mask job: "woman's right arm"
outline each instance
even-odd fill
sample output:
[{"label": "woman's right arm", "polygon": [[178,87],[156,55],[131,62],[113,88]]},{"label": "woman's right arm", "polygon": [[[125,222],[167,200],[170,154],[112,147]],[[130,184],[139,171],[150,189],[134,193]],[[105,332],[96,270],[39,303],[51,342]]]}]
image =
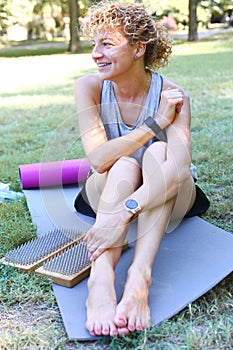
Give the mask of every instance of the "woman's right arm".
[{"label": "woman's right arm", "polygon": [[100,80],[97,75],[87,75],[77,80],[75,84],[75,98],[78,115],[80,135],[86,155],[92,165],[96,170],[98,172],[102,173],[110,169],[113,164],[120,158],[123,156],[129,156],[132,154],[154,137],[153,132],[145,126],[139,128],[124,136],[110,140],[108,140],[105,131],[100,115],[100,99],[102,82]]}]

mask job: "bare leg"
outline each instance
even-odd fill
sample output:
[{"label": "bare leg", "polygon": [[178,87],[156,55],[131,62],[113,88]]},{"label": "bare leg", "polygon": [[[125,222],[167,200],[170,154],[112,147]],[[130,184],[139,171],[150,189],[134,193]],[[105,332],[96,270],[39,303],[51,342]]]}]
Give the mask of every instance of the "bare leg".
[{"label": "bare leg", "polygon": [[[114,321],[118,328],[118,335],[129,334],[129,331],[142,330],[150,325],[150,312],[148,304],[148,298],[149,288],[151,281],[151,274],[153,263],[161,241],[169,222],[172,218],[172,212],[177,196],[174,199],[164,203],[162,206],[153,208],[142,213],[138,218],[138,236],[136,244],[133,262],[128,272],[128,276],[122,299],[117,307]],[[179,198],[182,199],[185,193],[187,199],[187,189],[191,198],[190,207],[195,199],[191,195],[193,192],[193,181],[188,180],[181,187],[179,191]],[[165,153],[166,149],[162,143],[155,146],[158,155],[155,161],[155,166],[161,164],[165,160]],[[148,181],[149,188],[152,192],[156,182],[156,177],[150,177],[146,176],[147,162],[152,157],[146,157],[143,170]],[[187,205],[182,205],[184,201],[180,200],[176,205],[176,214],[183,216],[187,210]],[[149,164],[148,173],[151,169],[151,164]],[[178,207],[180,203],[180,209]]]},{"label": "bare leg", "polygon": [[[106,251],[93,263],[91,275],[89,281],[89,294],[87,302],[87,328],[91,334],[120,334],[125,334],[136,329],[143,329],[149,326],[150,322],[150,312],[148,304],[148,292],[151,279],[151,271],[155,256],[159,247],[161,240],[169,222],[176,197],[174,199],[164,203],[141,214],[138,221],[138,238],[135,250],[134,259],[128,273],[128,277],[121,302],[116,308],[116,300],[115,292],[113,287],[114,279],[114,268],[120,256],[121,248],[109,249]],[[132,192],[132,188],[126,185],[123,191],[116,191],[112,192],[119,180],[122,170],[122,163],[119,162],[115,168],[117,170],[120,164],[119,171],[112,172],[107,179],[101,199],[102,201],[97,217],[97,221],[103,219],[101,226],[108,215],[106,203],[111,204],[112,208]],[[159,166],[164,160],[166,148],[161,143],[156,145],[157,150],[156,154],[157,159],[154,159],[155,167],[159,170]],[[156,174],[149,177],[146,172],[146,164],[144,164],[144,178],[152,180],[151,184],[149,180],[144,184],[145,192],[150,190],[153,193],[153,186],[156,186]],[[118,239],[123,241],[126,230],[120,229],[121,234]],[[145,162],[148,161],[148,169],[151,169],[151,157],[145,157]],[[187,207],[177,211],[181,214],[179,215],[184,215],[188,208]],[[137,189],[138,184],[138,179],[136,176],[133,188]],[[192,191],[191,181],[189,186],[185,185],[185,192],[188,188]],[[113,193],[117,194],[115,204],[112,196]],[[106,276],[99,278],[106,269]],[[106,227],[106,232],[110,232],[109,227],[109,223]],[[118,215],[114,214],[113,216],[119,219]],[[127,178],[128,183],[133,183]],[[113,316],[116,309],[116,316]],[[127,174],[133,173],[126,171]],[[182,193],[182,187],[179,192]]]},{"label": "bare leg", "polygon": [[[116,296],[114,286],[115,277],[114,270],[121,254],[121,246],[125,238],[127,226],[125,227],[120,227],[120,234],[117,240],[117,247],[108,249],[101,254],[92,264],[91,272],[88,284],[88,298],[86,303],[87,311],[87,319],[86,326],[91,335],[115,335],[119,333],[114,322],[113,323],[116,307]],[[103,187],[104,189],[100,199],[99,210],[97,213],[96,225],[107,216],[106,210],[111,210],[118,202],[122,200],[137,188],[141,177],[138,165],[134,162],[122,158],[109,174],[104,176],[95,173],[96,179],[91,177],[92,182],[89,182],[88,193],[91,198],[98,198]],[[94,204],[92,201],[92,205],[99,205],[96,199]]]},{"label": "bare leg", "polygon": [[119,335],[126,334],[130,331],[139,330],[143,330],[150,325],[150,312],[148,304],[148,293],[151,282],[151,273],[154,259],[159,247],[161,240],[166,229],[167,223],[170,216],[173,203],[171,200],[170,202],[165,204],[163,208],[158,207],[154,210],[152,209],[140,215],[138,222],[138,231],[140,233],[136,243],[133,262],[128,272],[128,275],[122,299],[117,308],[114,320],[118,328]]},{"label": "bare leg", "polygon": [[[136,190],[141,183],[141,170],[138,164],[133,158],[124,157],[117,161],[113,166],[106,177],[106,182],[99,200],[98,204],[96,222],[87,233],[84,240],[86,241],[91,260],[95,260],[101,253],[110,247],[115,247],[122,244],[122,237],[124,237],[126,232],[128,223],[131,217],[129,213],[124,210],[122,203],[123,200]],[[91,195],[91,188],[88,188],[88,194],[90,198],[96,197],[96,190],[98,186],[95,181],[98,181],[99,174],[95,174],[96,178],[91,182],[94,188]],[[97,202],[93,204],[97,206]]]}]

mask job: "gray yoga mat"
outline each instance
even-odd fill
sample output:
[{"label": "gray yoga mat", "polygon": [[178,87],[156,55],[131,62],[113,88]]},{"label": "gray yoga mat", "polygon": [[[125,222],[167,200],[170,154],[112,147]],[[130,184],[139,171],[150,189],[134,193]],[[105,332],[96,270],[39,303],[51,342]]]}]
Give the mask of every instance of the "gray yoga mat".
[{"label": "gray yoga mat", "polygon": [[[233,271],[233,235],[197,217],[185,219],[172,233],[166,234],[163,239],[153,267],[152,284],[150,288],[149,301],[151,312],[152,322],[154,326],[176,314],[209,290]],[[73,202],[79,190],[78,186],[66,186],[40,189],[24,190],[28,205],[33,221],[37,225],[38,236],[55,227],[77,228],[84,233],[93,224],[94,220],[83,215],[78,215],[73,208]],[[85,303],[87,296],[87,278],[72,288],[67,288],[53,283],[53,288],[68,337],[71,340],[85,341],[96,339],[87,332],[85,327],[86,315]],[[116,288],[118,300],[121,295],[126,277],[127,269],[133,257],[133,250],[136,231],[136,220],[130,225],[127,238],[130,244],[130,248],[124,252],[116,268]]]}]

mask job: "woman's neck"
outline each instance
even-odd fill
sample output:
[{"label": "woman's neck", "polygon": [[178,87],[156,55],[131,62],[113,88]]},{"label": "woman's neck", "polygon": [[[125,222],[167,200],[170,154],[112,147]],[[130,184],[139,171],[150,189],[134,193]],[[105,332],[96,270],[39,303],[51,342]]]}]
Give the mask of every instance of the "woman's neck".
[{"label": "woman's neck", "polygon": [[135,84],[131,81],[127,81],[127,84],[125,86],[121,85],[120,87],[114,82],[114,89],[115,97],[117,101],[122,121],[129,126],[135,125],[135,124],[140,116],[146,102],[146,99],[149,91],[151,79],[151,72],[148,71],[143,77],[140,81],[136,80]]},{"label": "woman's neck", "polygon": [[146,71],[145,68],[143,73],[139,75],[139,74],[135,75],[131,78],[128,76],[124,79],[116,81],[113,81],[114,90],[118,101],[121,102],[129,102],[133,103],[140,102],[137,100],[141,100],[141,97],[146,95],[148,92],[150,86],[151,78],[151,73],[148,69]]}]

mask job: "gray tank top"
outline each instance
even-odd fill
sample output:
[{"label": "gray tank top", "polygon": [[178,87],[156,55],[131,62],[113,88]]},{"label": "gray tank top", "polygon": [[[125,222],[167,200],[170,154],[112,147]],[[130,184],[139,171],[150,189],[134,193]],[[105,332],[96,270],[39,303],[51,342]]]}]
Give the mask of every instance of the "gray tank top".
[{"label": "gray tank top", "polygon": [[[151,82],[147,97],[143,108],[141,112],[135,125],[131,126],[126,125],[123,121],[121,117],[120,111],[115,94],[113,84],[112,82],[107,80],[103,81],[101,95],[101,104],[100,115],[103,122],[106,133],[108,140],[122,136],[127,134],[144,124],[145,119],[151,116],[155,116],[157,112],[159,104],[162,87],[163,83],[162,76],[157,73],[152,72]],[[156,138],[154,138],[132,155],[139,163],[141,165],[143,155],[145,150]]]}]

